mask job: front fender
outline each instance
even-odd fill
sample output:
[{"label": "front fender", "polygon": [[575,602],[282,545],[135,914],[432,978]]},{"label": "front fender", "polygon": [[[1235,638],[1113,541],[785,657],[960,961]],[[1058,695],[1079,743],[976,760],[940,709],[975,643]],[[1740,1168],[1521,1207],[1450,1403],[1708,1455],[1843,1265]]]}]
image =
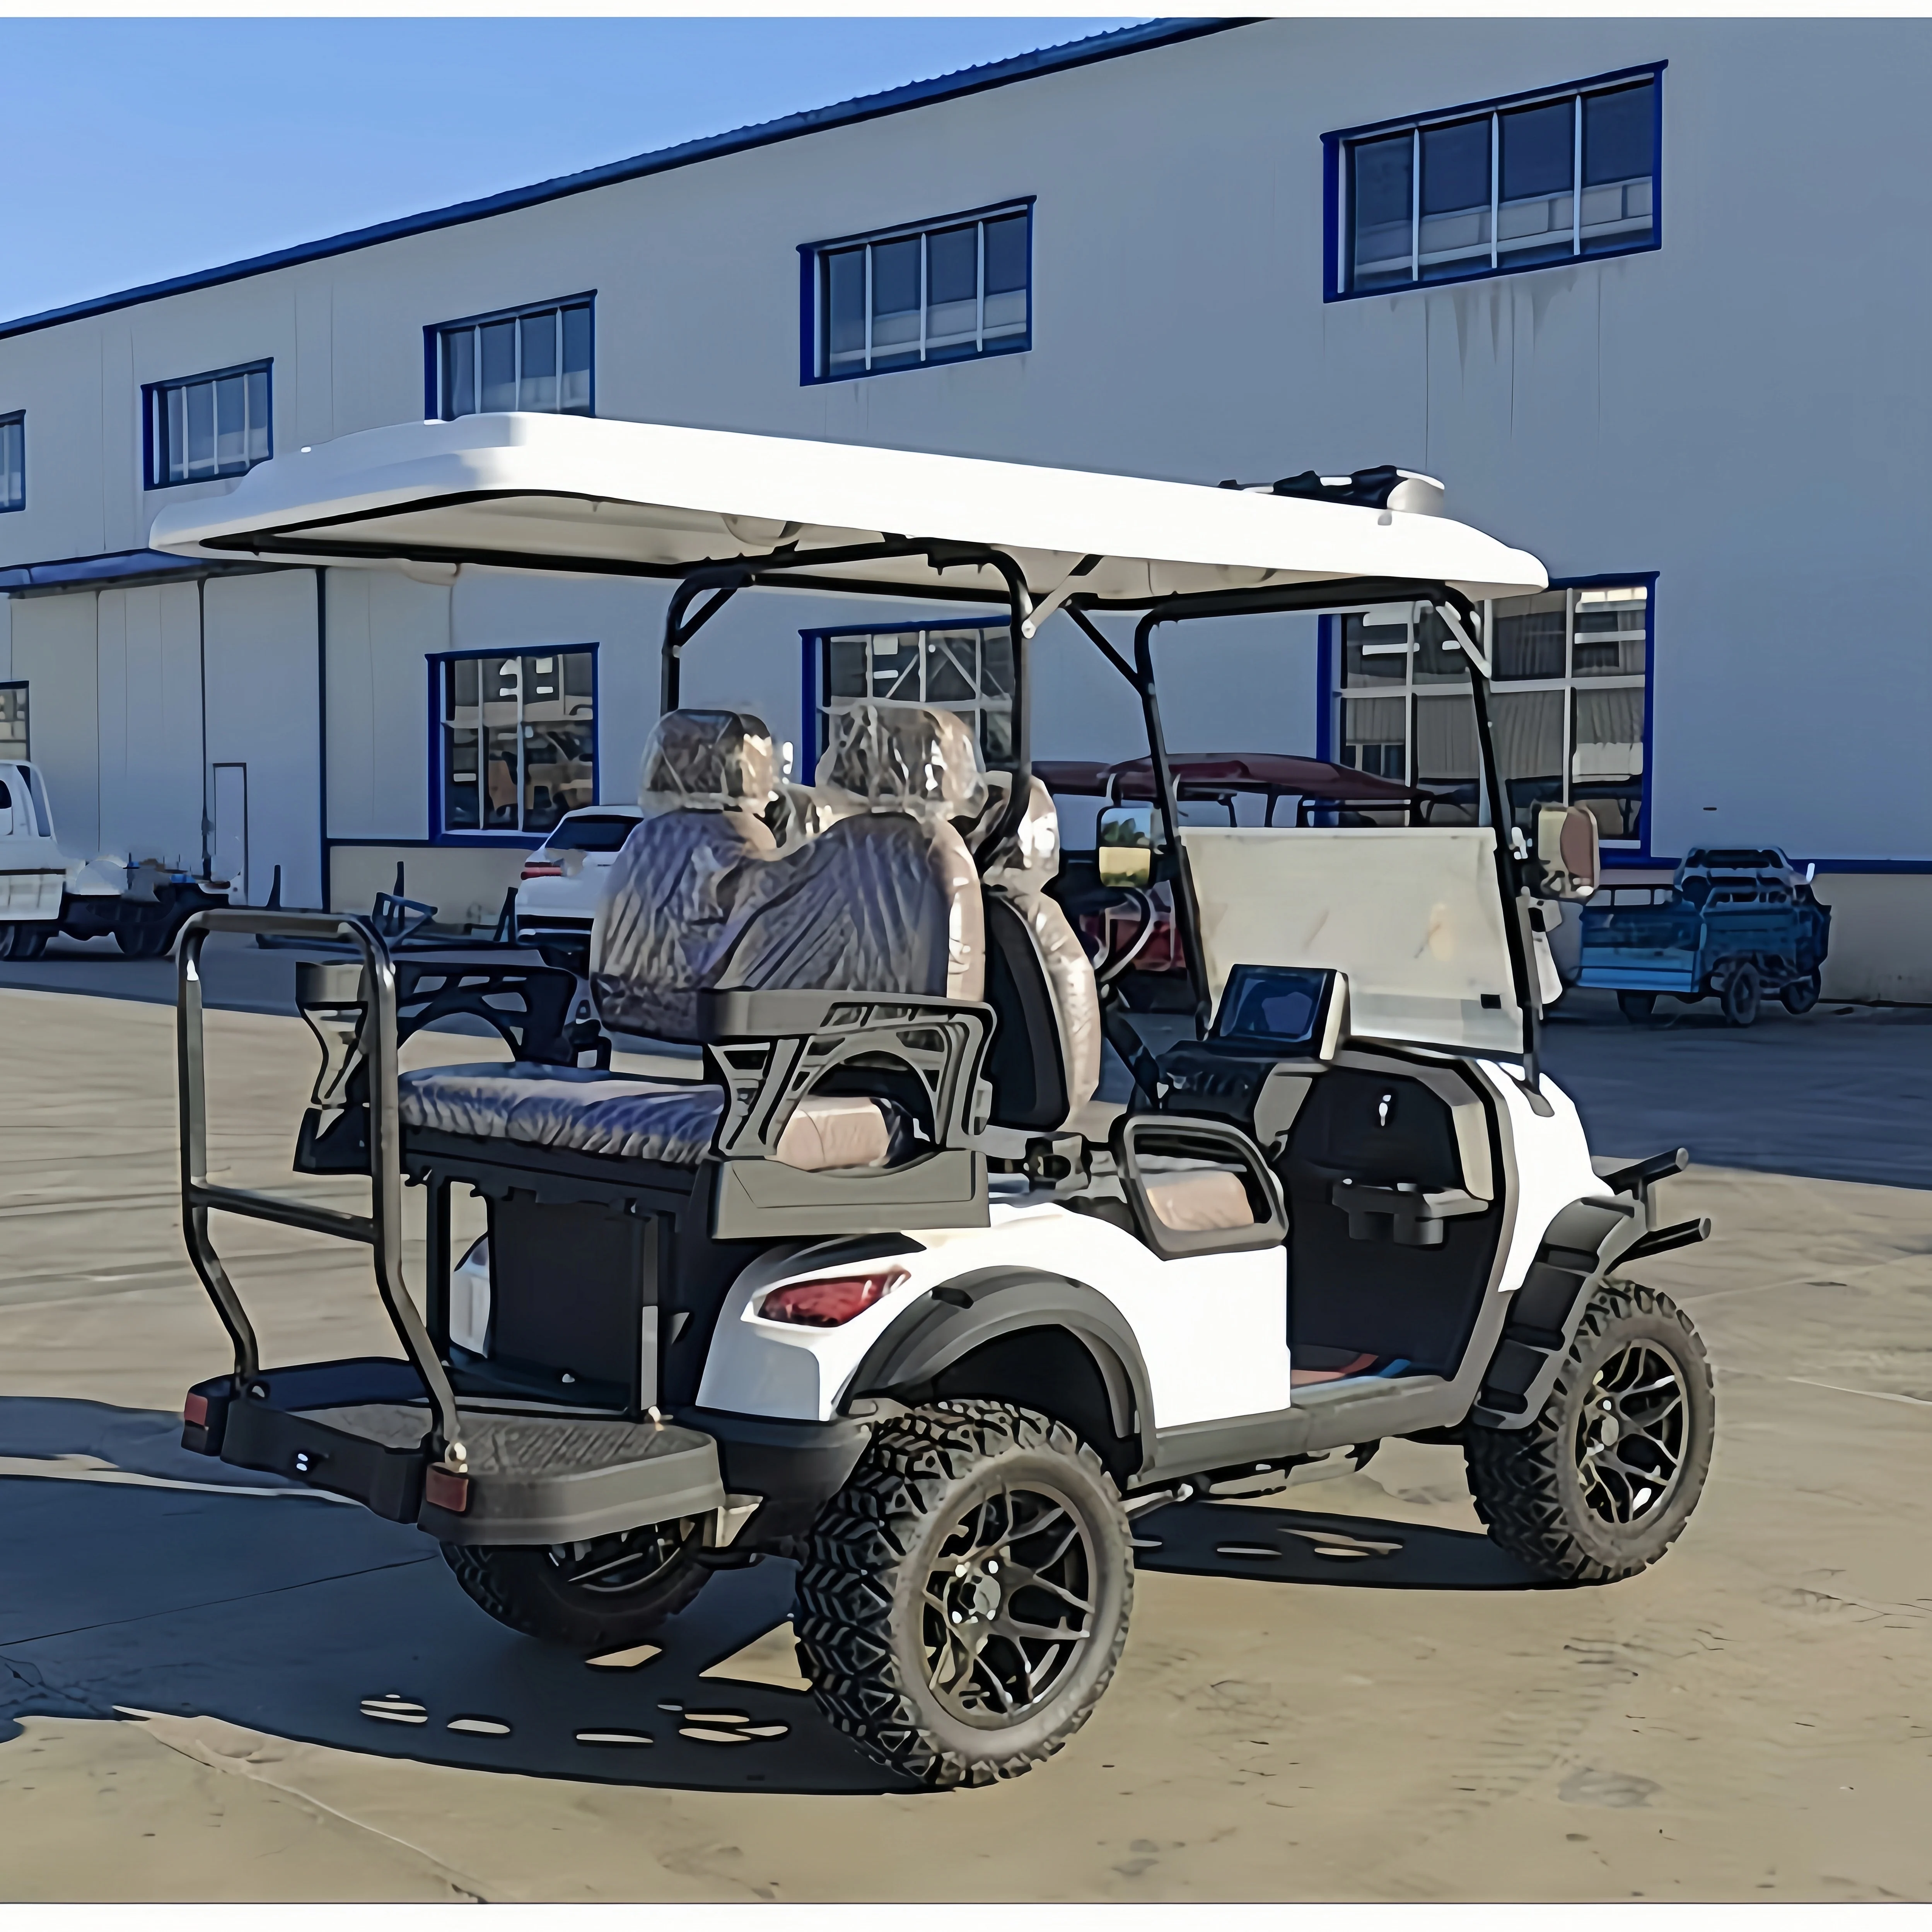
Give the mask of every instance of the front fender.
[{"label": "front fender", "polygon": [[1613,1266],[1647,1232],[1647,1215],[1637,1200],[1593,1196],[1573,1202],[1553,1216],[1512,1304],[1470,1419],[1486,1426],[1511,1431],[1527,1426],[1542,1410],[1586,1306]]},{"label": "front fender", "polygon": [[1066,1330],[1086,1348],[1105,1383],[1114,1432],[1124,1440],[1137,1438],[1152,1426],[1153,1408],[1146,1366],[1132,1330],[1113,1304],[1095,1289],[1066,1277],[1032,1270],[993,1268],[972,1272],[937,1286],[896,1318],[874,1342],[854,1373],[842,1400],[918,1387],[988,1342],[1028,1330]]}]

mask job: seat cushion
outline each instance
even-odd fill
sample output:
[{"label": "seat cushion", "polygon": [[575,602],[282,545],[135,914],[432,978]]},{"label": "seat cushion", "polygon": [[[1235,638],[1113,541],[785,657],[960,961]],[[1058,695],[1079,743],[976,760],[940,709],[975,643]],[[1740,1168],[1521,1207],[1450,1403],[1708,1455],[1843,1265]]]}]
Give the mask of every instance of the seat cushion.
[{"label": "seat cushion", "polygon": [[712,1142],[725,1097],[722,1088],[695,1084],[682,1085],[588,1069],[516,1061],[447,1066],[404,1073],[399,1082],[400,1112],[404,1125],[458,1135],[684,1166],[694,1166]]},{"label": "seat cushion", "polygon": [[1148,1204],[1164,1226],[1178,1232],[1204,1232],[1253,1226],[1255,1217],[1246,1188],[1238,1175],[1224,1170],[1207,1169],[1182,1172],[1146,1180],[1144,1184]]},{"label": "seat cushion", "polygon": [[[694,1166],[712,1144],[724,1105],[724,1089],[716,1086],[656,1081],[599,1070],[518,1062],[448,1066],[404,1073],[399,1082],[400,1109],[404,1125],[462,1136],[683,1166]],[[788,1166],[811,1172],[887,1166],[892,1154],[894,1107],[868,1098],[813,1095],[801,1102],[780,1137],[776,1157]]]}]

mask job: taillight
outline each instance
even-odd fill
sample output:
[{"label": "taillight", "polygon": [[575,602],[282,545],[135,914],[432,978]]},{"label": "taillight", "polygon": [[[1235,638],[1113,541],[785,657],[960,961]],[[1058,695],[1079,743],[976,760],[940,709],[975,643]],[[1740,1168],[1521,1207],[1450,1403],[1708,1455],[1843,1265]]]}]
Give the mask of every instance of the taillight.
[{"label": "taillight", "polygon": [[562,868],[560,863],[543,859],[533,859],[526,862],[521,870],[520,878],[524,880],[562,876]]},{"label": "taillight", "polygon": [[824,1328],[842,1325],[875,1304],[892,1288],[908,1279],[903,1270],[896,1270],[798,1282],[775,1289],[765,1296],[757,1312],[762,1318],[772,1322]]}]

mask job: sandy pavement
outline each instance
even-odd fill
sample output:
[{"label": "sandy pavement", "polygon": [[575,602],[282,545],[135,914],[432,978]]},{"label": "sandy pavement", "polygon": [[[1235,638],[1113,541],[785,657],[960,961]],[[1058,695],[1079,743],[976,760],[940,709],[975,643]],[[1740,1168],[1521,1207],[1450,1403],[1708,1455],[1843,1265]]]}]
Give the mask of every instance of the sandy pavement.
[{"label": "sandy pavement", "polygon": [[[1010,1786],[939,1796],[894,1790],[787,1688],[703,1673],[784,1618],[790,1576],[782,1564],[720,1576],[640,1669],[602,1672],[503,1632],[467,1603],[418,1533],[178,1451],[172,1419],[186,1384],[223,1366],[224,1339],[181,1253],[175,1196],[170,1012],[128,1000],[0,989],[0,1897],[21,1899],[1924,1899],[1932,1888],[1932,1196],[1858,1181],[1700,1166],[1667,1189],[1671,1214],[1711,1214],[1720,1238],[1643,1270],[1691,1309],[1718,1366],[1721,1432],[1709,1490],[1678,1548],[1648,1575],[1604,1590],[1535,1590],[1480,1535],[1455,1450],[1394,1444],[1363,1474],[1264,1502],[1154,1514],[1124,1664],[1093,1722],[1051,1766]],[[214,1156],[224,1180],[350,1198],[340,1184],[291,1181],[286,1162],[314,1058],[298,1022],[263,1013],[212,1015]],[[386,1349],[385,1328],[358,1252],[262,1225],[224,1230],[273,1360]],[[784,1736],[729,1747],[680,1731],[705,1710],[788,1726]],[[394,1690],[428,1707],[421,1727],[366,1718],[360,1700]],[[1216,1556],[1229,1528],[1282,1552],[1264,1564]],[[579,1744],[584,1728],[652,1737],[628,1748]],[[509,1725],[508,1736],[448,1731],[463,1715]],[[437,1057],[475,1057],[472,1042],[440,1040]]]}]

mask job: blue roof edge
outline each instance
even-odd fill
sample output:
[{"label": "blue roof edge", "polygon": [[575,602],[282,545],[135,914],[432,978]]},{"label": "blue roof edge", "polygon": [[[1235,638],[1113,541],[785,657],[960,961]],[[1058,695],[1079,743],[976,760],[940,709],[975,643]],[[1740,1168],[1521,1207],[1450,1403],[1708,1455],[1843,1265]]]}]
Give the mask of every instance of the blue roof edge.
[{"label": "blue roof edge", "polygon": [[1150,49],[1171,45],[1254,22],[1254,16],[1156,20],[764,122],[497,194],[56,308],[0,324],[0,340],[176,294],[189,292],[507,212],[820,131],[839,128]]},{"label": "blue roof edge", "polygon": [[250,559],[237,559],[236,562],[186,556],[143,549],[14,566],[0,566],[0,594],[41,590],[106,586],[133,579],[147,580],[169,578],[245,574],[284,566],[264,565]]}]

